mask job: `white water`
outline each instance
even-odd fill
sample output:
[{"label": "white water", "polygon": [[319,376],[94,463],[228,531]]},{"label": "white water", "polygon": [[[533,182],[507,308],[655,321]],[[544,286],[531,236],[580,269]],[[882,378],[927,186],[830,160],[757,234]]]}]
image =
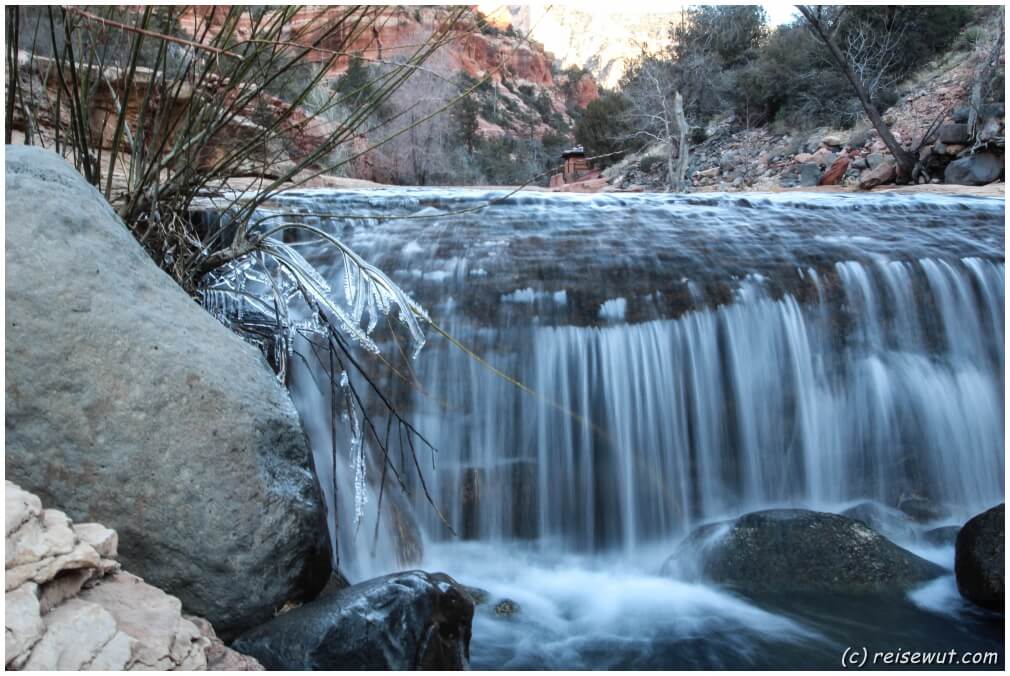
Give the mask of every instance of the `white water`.
[{"label": "white water", "polygon": [[[305,217],[333,232],[392,276],[456,339],[536,392],[524,392],[442,340],[433,340],[413,365],[423,394],[389,377],[383,384],[402,404],[404,413],[439,450],[434,466],[423,457],[422,470],[436,502],[462,537],[452,538],[425,501],[415,476],[404,472],[426,544],[424,565],[519,602],[523,621],[500,619],[483,607],[474,623],[475,663],[490,666],[614,666],[670,664],[756,664],[815,645],[832,654],[840,637],[826,637],[816,621],[771,614],[724,592],[655,575],[682,534],[700,523],[768,506],[792,505],[834,511],[865,498],[893,506],[906,497],[924,497],[949,514],[932,525],[956,524],[1004,499],[1004,281],[1002,200],[916,196],[595,196],[527,195],[474,214],[451,216],[488,197],[472,191],[401,191],[377,193],[300,193],[282,198],[277,208],[369,216],[372,220]],[[347,461],[337,463],[341,569],[354,580],[409,565],[388,525],[373,542],[374,507],[356,533],[349,527],[351,480]],[[333,504],[329,419],[314,413],[327,405],[302,368],[295,373],[296,390],[329,504]],[[944,630],[934,617],[960,613],[944,577],[912,598],[924,635]],[[310,243],[301,251],[336,279],[340,269]],[[950,548],[925,553],[949,568]],[[434,216],[433,220],[380,220],[389,216]],[[371,463],[372,506],[380,464]]]}]

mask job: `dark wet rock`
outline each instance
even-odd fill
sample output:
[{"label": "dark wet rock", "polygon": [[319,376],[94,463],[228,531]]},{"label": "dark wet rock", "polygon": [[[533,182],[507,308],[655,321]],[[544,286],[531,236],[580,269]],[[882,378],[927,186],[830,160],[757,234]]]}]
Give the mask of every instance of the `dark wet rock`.
[{"label": "dark wet rock", "polygon": [[951,512],[946,507],[927,498],[919,497],[908,497],[899,500],[897,508],[913,520],[920,523],[928,523],[948,519],[951,517]]},{"label": "dark wet rock", "polygon": [[1005,504],[999,505],[970,519],[957,535],[955,549],[955,572],[958,589],[963,597],[982,607],[1003,612],[1005,605],[1004,587],[1005,541]]},{"label": "dark wet rock", "polygon": [[484,589],[476,587],[464,585],[459,585],[473,600],[476,605],[486,604],[490,598],[490,593]]},{"label": "dark wet rock", "polygon": [[967,123],[949,123],[940,126],[938,133],[938,138],[940,142],[947,144],[955,143],[960,144],[966,143],[969,139],[969,132]]},{"label": "dark wet rock", "polygon": [[504,617],[513,617],[518,613],[520,609],[518,604],[514,601],[510,599],[503,599],[494,606],[494,611],[497,616]]},{"label": "dark wet rock", "polygon": [[873,501],[866,501],[842,511],[841,515],[860,521],[872,530],[892,540],[909,541],[915,538],[915,526],[904,512]]},{"label": "dark wet rock", "polygon": [[350,583],[344,574],[338,570],[333,570],[329,578],[318,596],[323,596],[335,593],[350,586]]},{"label": "dark wet rock", "polygon": [[467,667],[474,603],[465,590],[446,574],[409,571],[384,576],[343,589],[285,613],[241,636],[233,645],[236,650],[255,657],[269,669],[307,669],[311,670],[359,668],[396,670]]},{"label": "dark wet rock", "polygon": [[672,576],[703,579],[730,586],[746,593],[833,592],[838,593],[898,592],[944,574],[942,568],[899,547],[859,521],[838,515],[797,509],[784,509],[749,513],[735,520],[702,526],[690,534],[663,567],[663,573]]},{"label": "dark wet rock", "polygon": [[924,543],[936,546],[954,546],[957,536],[961,529],[959,526],[942,526],[925,531],[920,538]]},{"label": "dark wet rock", "polygon": [[77,521],[98,521],[120,533],[120,559],[125,568],[180,599],[188,612],[208,618],[225,639],[269,619],[280,606],[315,596],[331,572],[324,509],[312,468],[312,457],[296,409],[257,348],[240,339],[202,309],[151,260],[103,197],[57,154],[32,147],[6,147],[6,476]]},{"label": "dark wet rock", "polygon": [[983,152],[952,161],[947,165],[944,175],[944,182],[949,184],[968,185],[984,185],[996,181],[1003,175],[1004,167],[1004,161],[1002,156],[987,152]]}]

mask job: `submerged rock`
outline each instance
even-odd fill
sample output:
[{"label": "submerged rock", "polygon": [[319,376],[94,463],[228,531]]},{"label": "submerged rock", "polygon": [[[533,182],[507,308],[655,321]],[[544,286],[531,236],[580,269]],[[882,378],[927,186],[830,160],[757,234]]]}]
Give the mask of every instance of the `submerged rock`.
[{"label": "submerged rock", "polygon": [[958,589],[963,597],[982,607],[1003,612],[1005,607],[1004,575],[1005,557],[1005,504],[999,505],[970,519],[957,535],[955,550],[955,573]]},{"label": "submerged rock", "polygon": [[865,501],[847,509],[841,512],[842,516],[860,521],[872,530],[892,540],[910,541],[914,539],[916,531],[913,523],[905,513],[877,502]]},{"label": "submerged rock", "polygon": [[897,508],[913,520],[922,523],[928,523],[950,518],[951,514],[950,510],[944,506],[924,497],[913,496],[902,498],[898,503]]},{"label": "submerged rock", "polygon": [[325,584],[330,568],[323,506],[311,467],[311,455],[295,408],[258,350],[235,336],[202,309],[153,263],[103,197],[58,155],[32,147],[6,147],[6,476],[79,521],[98,521],[119,532],[121,563],[149,582],[179,597],[189,612],[207,617],[225,636],[267,620],[287,600],[310,597]]},{"label": "submerged rock", "polygon": [[925,531],[921,537],[922,541],[928,544],[936,546],[954,546],[957,536],[961,529],[957,526],[942,526]]},{"label": "submerged rock", "polygon": [[494,611],[497,616],[504,617],[511,617],[515,615],[519,612],[519,607],[517,603],[510,599],[504,599],[495,604]]},{"label": "submerged rock", "polygon": [[664,565],[663,574],[714,581],[750,593],[829,592],[840,593],[858,593],[900,591],[942,575],[944,569],[901,548],[856,520],[838,515],[797,509],[763,511],[747,514],[735,520],[702,526],[687,536],[677,551]]},{"label": "submerged rock", "polygon": [[269,669],[338,669],[357,668],[402,670],[420,668],[466,668],[469,660],[469,646],[474,606],[472,598],[451,578],[443,574],[411,571],[381,577],[340,590],[278,616],[269,622],[244,634],[233,644],[233,648],[253,656]]}]

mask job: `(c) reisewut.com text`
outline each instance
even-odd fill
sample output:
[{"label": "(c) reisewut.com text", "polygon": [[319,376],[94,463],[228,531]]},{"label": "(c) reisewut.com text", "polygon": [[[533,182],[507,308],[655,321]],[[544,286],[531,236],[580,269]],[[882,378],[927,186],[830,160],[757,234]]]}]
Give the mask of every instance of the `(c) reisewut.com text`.
[{"label": "(c) reisewut.com text", "polygon": [[926,651],[904,650],[871,651],[864,647],[848,647],[842,654],[842,668],[855,668],[889,666],[906,666],[910,665],[931,666],[994,666],[999,664],[999,651],[959,651],[952,649],[944,651]]}]

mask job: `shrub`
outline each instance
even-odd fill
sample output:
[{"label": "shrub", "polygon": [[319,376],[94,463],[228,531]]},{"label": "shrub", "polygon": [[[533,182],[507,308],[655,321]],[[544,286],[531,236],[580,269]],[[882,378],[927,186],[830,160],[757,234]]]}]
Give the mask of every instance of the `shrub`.
[{"label": "shrub", "polygon": [[[588,105],[575,127],[575,135],[577,143],[582,144],[591,155],[601,155],[615,152],[636,145],[628,140],[629,130],[624,121],[624,114],[627,109],[627,104],[623,96],[609,91]],[[604,164],[609,163],[605,159]]]},{"label": "shrub", "polygon": [[666,167],[666,162],[664,158],[656,155],[647,155],[639,161],[638,166],[641,171],[648,174],[651,174],[657,170],[665,175]]}]

